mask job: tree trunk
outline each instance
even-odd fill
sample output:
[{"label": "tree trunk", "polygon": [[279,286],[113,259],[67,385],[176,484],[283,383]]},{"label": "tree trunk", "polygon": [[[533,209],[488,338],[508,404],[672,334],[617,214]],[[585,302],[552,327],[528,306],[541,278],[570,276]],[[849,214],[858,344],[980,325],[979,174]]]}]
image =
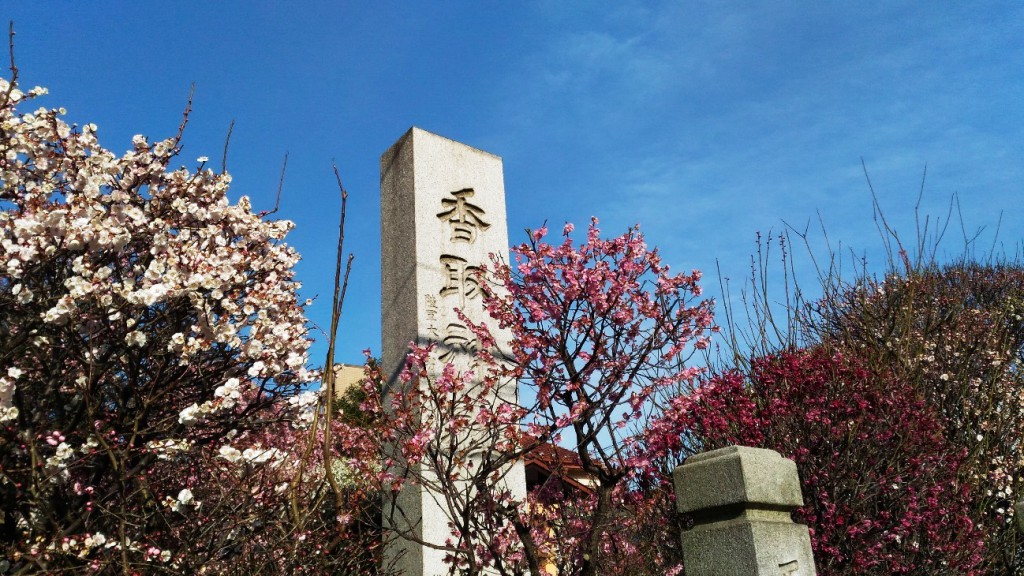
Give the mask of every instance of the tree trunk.
[{"label": "tree trunk", "polygon": [[584,554],[580,576],[597,576],[601,549],[601,543],[608,520],[612,512],[612,497],[613,485],[606,485],[603,481],[597,488],[598,501],[592,519],[592,526]]}]

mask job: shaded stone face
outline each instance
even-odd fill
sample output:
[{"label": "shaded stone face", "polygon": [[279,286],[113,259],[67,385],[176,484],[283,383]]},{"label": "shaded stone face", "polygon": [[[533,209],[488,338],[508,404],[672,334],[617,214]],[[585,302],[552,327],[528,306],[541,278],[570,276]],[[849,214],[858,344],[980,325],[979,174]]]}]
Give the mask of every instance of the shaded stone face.
[{"label": "shaded stone face", "polygon": [[[482,292],[476,274],[493,253],[507,259],[508,247],[502,162],[500,157],[413,127],[381,157],[383,355],[382,365],[393,386],[403,366],[409,342],[436,345],[427,371],[436,376],[448,362],[460,370],[470,369],[481,343],[454,310],[458,309],[475,324],[487,321],[482,302]],[[429,542],[441,544],[450,536],[448,513],[438,504],[445,499],[418,486],[408,485],[397,501],[405,521],[396,529],[407,530]],[[399,566],[405,575],[431,575],[448,573],[442,561],[446,553],[406,541],[393,542],[390,553],[400,557]],[[516,497],[525,498],[525,478],[521,464],[508,475],[509,486]],[[514,403],[516,394],[514,382],[499,391],[499,395]],[[492,329],[499,349],[507,346],[509,335]]]},{"label": "shaded stone face", "polygon": [[751,509],[775,509],[792,511],[804,504],[795,462],[785,458],[775,451],[741,446],[731,446],[689,457],[684,466],[678,467],[674,473],[679,488],[677,492],[677,507],[681,513],[692,513],[696,516],[719,508],[739,505]]}]

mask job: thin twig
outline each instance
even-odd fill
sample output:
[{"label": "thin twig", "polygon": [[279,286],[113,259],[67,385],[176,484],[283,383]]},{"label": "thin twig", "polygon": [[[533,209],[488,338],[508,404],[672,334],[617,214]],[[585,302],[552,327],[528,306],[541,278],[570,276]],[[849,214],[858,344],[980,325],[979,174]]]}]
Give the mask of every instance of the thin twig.
[{"label": "thin twig", "polygon": [[185,109],[182,116],[182,120],[179,126],[178,132],[175,138],[175,152],[177,152],[178,145],[182,139],[184,131],[187,125],[189,116],[192,110],[193,99],[195,92],[195,85],[194,83],[190,86],[190,90]]},{"label": "thin twig", "polygon": [[9,23],[9,48],[10,68],[12,75],[7,90],[5,91],[3,101],[0,107],[5,107],[9,104],[12,91],[14,90],[17,84],[18,74],[18,69],[15,63],[14,39],[15,35],[14,26],[14,22],[12,19]]},{"label": "thin twig", "polygon": [[929,219],[927,215],[925,218],[925,223],[923,231],[920,220],[920,207],[924,195],[927,173],[927,164],[923,170],[919,192],[915,205],[914,212],[915,226],[917,235],[918,247],[917,259],[919,264],[924,255]]},{"label": "thin twig", "polygon": [[966,229],[958,194],[953,194],[956,202],[956,209],[964,242],[964,252],[965,258],[969,257],[973,258],[973,247],[977,239],[981,236],[985,229],[984,226],[979,227],[974,234],[975,235],[969,237]]},{"label": "thin twig", "polygon": [[996,253],[996,248],[999,237],[1003,215],[1002,209],[999,214],[991,248],[988,257],[988,262],[995,262],[994,258]]},{"label": "thin twig", "polygon": [[14,22],[12,19],[9,23],[9,46],[10,68],[12,72],[12,81],[17,78],[18,69],[15,63],[14,40],[15,35],[14,26]]},{"label": "thin twig", "polygon": [[334,293],[332,303],[332,315],[327,356],[324,369],[324,381],[326,392],[322,399],[324,406],[325,424],[323,454],[325,470],[328,471],[327,478],[335,497],[336,506],[340,507],[343,503],[343,494],[342,489],[332,471],[331,464],[331,430],[334,413],[334,402],[336,395],[336,379],[334,359],[337,339],[337,333],[354,256],[349,254],[344,274],[342,274],[342,262],[344,251],[345,225],[348,194],[343,185],[337,165],[332,163],[341,197],[341,207],[339,221],[339,231],[336,261]]},{"label": "thin twig", "polygon": [[[341,179],[339,170],[336,164],[332,164],[332,166],[341,195],[341,212],[339,226],[339,235],[338,254],[339,258],[343,252],[345,223],[347,212],[347,204],[348,192],[344,187]],[[339,320],[341,315],[342,307],[347,289],[351,267],[354,257],[350,252],[348,259],[344,276],[340,295],[336,294],[334,306]],[[336,333],[337,327],[332,325],[332,334]]]},{"label": "thin twig", "polygon": [[226,136],[225,141],[222,158],[222,167],[221,174],[226,174],[226,165],[228,154],[229,145],[235,123],[235,119],[232,119],[230,123],[228,131]]},{"label": "thin twig", "polygon": [[896,272],[896,263],[893,259],[892,255],[893,254],[891,241],[895,241],[898,249],[897,255],[901,260],[905,268],[909,268],[909,262],[904,248],[896,230],[891,227],[888,222],[881,207],[877,194],[870,177],[864,158],[861,158],[862,168],[872,197],[873,211],[873,216],[880,233],[890,261],[889,265],[892,270]]},{"label": "thin twig", "polygon": [[266,214],[275,214],[279,208],[288,161],[289,153],[286,151],[284,158],[276,196],[274,208]]}]

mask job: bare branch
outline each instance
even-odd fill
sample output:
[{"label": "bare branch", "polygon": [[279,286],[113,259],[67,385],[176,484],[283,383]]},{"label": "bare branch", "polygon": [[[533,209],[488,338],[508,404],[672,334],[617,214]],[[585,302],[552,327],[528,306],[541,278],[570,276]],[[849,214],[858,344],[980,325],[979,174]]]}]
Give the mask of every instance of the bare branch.
[{"label": "bare branch", "polygon": [[3,100],[0,106],[5,106],[9,103],[11,94],[17,84],[18,74],[18,69],[15,63],[14,38],[15,37],[14,24],[12,19],[9,23],[9,48],[10,68],[12,75],[7,89],[4,94]]},{"label": "bare branch", "polygon": [[182,114],[182,119],[179,125],[177,134],[173,139],[175,144],[169,149],[164,157],[164,161],[178,154],[181,150],[180,145],[184,131],[188,123],[188,119],[192,109],[193,100],[195,92],[195,84],[193,83],[190,88],[189,96],[188,96],[185,108]]},{"label": "bare branch", "polygon": [[892,242],[894,240],[898,249],[897,256],[902,262],[905,268],[909,268],[909,260],[898,234],[895,229],[890,226],[881,207],[878,196],[871,180],[865,161],[862,156],[861,161],[862,167],[872,198],[873,216],[890,260],[889,265],[895,272],[896,268],[896,262],[893,258]]},{"label": "bare branch", "polygon": [[15,63],[14,41],[15,33],[13,19],[9,23],[9,47],[10,69],[12,72],[12,82],[17,79],[18,69]]},{"label": "bare branch", "polygon": [[286,172],[289,154],[287,151],[284,158],[276,196],[274,208],[266,214],[274,214],[278,211]]},{"label": "bare branch", "polygon": [[[324,383],[326,387],[325,397],[323,398],[325,419],[324,446],[324,464],[327,471],[331,470],[331,428],[334,412],[334,402],[336,395],[334,361],[338,328],[354,255],[349,254],[344,274],[341,272],[344,249],[345,227],[348,194],[343,185],[337,165],[332,163],[341,197],[338,243],[337,248],[334,292],[332,302],[332,314],[327,357],[324,368]],[[327,478],[335,497],[336,503],[340,506],[343,500],[343,491],[333,473],[328,473]]]},{"label": "bare branch", "polygon": [[[230,123],[228,131],[225,140],[222,159],[222,168],[221,173],[224,174],[227,172],[226,167],[229,145],[235,123],[233,118]],[[279,192],[278,199],[280,195]]]}]

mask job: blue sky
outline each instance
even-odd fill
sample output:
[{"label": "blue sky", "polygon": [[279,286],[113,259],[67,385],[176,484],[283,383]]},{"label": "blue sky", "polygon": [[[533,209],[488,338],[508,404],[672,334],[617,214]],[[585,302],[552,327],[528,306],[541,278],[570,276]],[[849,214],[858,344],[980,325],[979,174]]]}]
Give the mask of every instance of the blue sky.
[{"label": "blue sky", "polygon": [[[257,208],[272,208],[283,156],[290,155],[279,215],[298,224],[288,241],[304,255],[297,272],[306,296],[322,296],[309,310],[312,321],[328,326],[339,201],[330,165],[337,161],[350,195],[347,248],[357,256],[341,331],[339,360],[359,363],[364,348],[380,351],[379,155],[413,124],[504,157],[511,241],[520,241],[523,228],[600,218],[605,234],[617,234],[636,222],[676,269],[703,268],[709,295],[717,293],[716,264],[735,281],[747,276],[756,233],[823,220],[830,237],[880,265],[879,239],[860,161],[864,158],[887,216],[906,235],[913,235],[913,211],[925,166],[928,174],[922,212],[945,217],[951,196],[957,193],[968,233],[987,227],[977,242],[986,250],[1002,213],[999,241],[1012,253],[1024,237],[1021,203],[1024,181],[1024,3],[798,2],[375,2],[6,2],[0,15],[16,22],[16,56],[23,84],[49,87],[44,105],[67,107],[71,122],[99,124],[101,143],[118,153],[128,149],[133,133],[160,139],[174,134],[192,84],[196,93],[181,162],[189,166],[203,154],[219,162],[228,124],[236,120],[227,166],[234,177],[233,198],[248,194]],[[958,221],[946,245],[952,255],[962,246]],[[326,349],[319,336],[312,361],[319,365]]]}]

